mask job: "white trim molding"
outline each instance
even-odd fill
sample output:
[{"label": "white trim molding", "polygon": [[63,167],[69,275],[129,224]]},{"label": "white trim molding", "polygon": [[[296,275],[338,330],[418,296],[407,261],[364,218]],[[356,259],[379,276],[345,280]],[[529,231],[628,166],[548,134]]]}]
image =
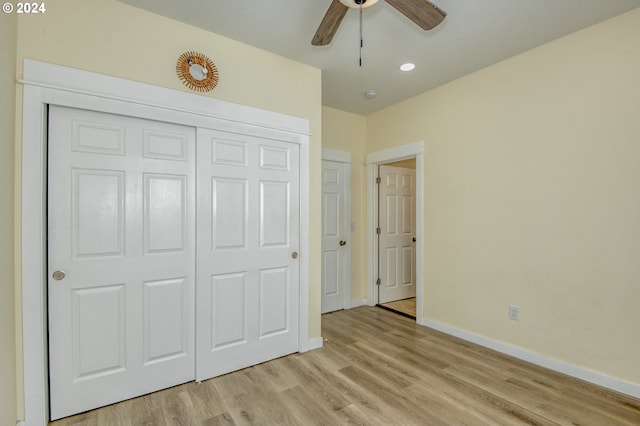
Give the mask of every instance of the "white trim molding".
[{"label": "white trim molding", "polygon": [[367,164],[380,164],[412,158],[419,154],[422,154],[424,150],[424,141],[418,141],[404,145],[370,153],[367,156]]},{"label": "white trim molding", "polygon": [[362,306],[368,306],[367,299],[358,299],[360,300],[355,300],[351,301],[348,307],[350,309],[356,308]]},{"label": "white trim molding", "polygon": [[218,119],[229,122],[235,122],[301,134],[310,135],[308,120],[301,118],[242,105],[194,94],[95,73],[82,70],[25,59],[23,77],[19,82],[26,86],[60,90],[70,93],[88,95],[106,100],[121,101],[136,105],[189,114],[193,116],[201,116],[207,119]]},{"label": "white trim molding", "polygon": [[416,318],[420,318],[422,314],[423,296],[423,261],[424,181],[424,160],[423,156],[424,148],[424,140],[367,154],[367,198],[368,202],[367,215],[367,304],[371,306],[377,304],[376,284],[378,265],[378,241],[376,231],[378,219],[378,193],[375,182],[377,175],[377,165],[412,158],[416,159],[416,269]]},{"label": "white trim molding", "polygon": [[324,339],[321,337],[317,337],[319,338],[310,339],[304,349],[305,350],[301,349],[300,352],[305,352],[322,348]]},{"label": "white trim molding", "polygon": [[309,120],[262,110],[203,96],[26,59],[24,63],[24,79],[19,82],[23,84],[21,228],[22,262],[22,309],[25,418],[21,426],[46,426],[48,418],[48,398],[46,288],[47,283],[46,246],[46,157],[47,109],[50,104],[162,121],[197,127],[212,128],[232,132],[238,131],[261,134],[299,144],[300,148],[300,285],[299,337],[298,347],[301,352],[322,346],[322,339],[309,339],[309,220],[310,216],[309,201],[310,179]]},{"label": "white trim molding", "polygon": [[424,318],[420,319],[419,324],[479,345],[522,360],[566,375],[634,397],[640,398],[640,385],[609,376],[592,370],[574,365],[511,345],[495,340],[461,329]]}]

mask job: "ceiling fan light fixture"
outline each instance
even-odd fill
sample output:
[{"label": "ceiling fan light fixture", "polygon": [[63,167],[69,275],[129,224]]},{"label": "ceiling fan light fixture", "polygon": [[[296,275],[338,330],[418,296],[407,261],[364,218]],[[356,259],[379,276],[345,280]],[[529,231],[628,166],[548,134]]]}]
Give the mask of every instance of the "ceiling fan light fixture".
[{"label": "ceiling fan light fixture", "polygon": [[400,66],[400,70],[404,72],[413,71],[411,70],[415,69],[415,64],[413,63],[405,63]]},{"label": "ceiling fan light fixture", "polygon": [[366,8],[371,6],[375,4],[379,0],[340,0],[341,3],[350,8]]}]

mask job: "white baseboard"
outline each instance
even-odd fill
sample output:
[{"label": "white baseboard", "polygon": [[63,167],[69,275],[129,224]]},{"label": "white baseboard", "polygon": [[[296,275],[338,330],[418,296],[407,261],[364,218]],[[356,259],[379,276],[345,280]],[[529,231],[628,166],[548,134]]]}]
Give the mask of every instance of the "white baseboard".
[{"label": "white baseboard", "polygon": [[319,338],[310,339],[306,344],[301,347],[299,352],[301,353],[306,352],[313,350],[322,348],[323,344],[323,338],[321,337],[317,337]]},{"label": "white baseboard", "polygon": [[368,299],[361,299],[359,300],[354,300],[350,302],[350,306],[346,309],[350,309],[362,306],[364,306],[368,305],[367,300]]},{"label": "white baseboard", "polygon": [[26,426],[26,425],[25,421],[18,421],[16,424],[16,426]]},{"label": "white baseboard", "polygon": [[419,324],[485,347],[495,350],[502,353],[549,369],[625,394],[636,398],[640,398],[640,385],[613,377],[551,358],[514,346],[460,329],[423,318],[419,322]]}]

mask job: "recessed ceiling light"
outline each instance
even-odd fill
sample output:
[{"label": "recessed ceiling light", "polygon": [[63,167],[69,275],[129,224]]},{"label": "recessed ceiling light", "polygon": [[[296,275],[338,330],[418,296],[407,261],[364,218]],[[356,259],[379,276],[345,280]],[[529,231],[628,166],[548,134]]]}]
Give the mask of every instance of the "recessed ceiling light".
[{"label": "recessed ceiling light", "polygon": [[401,70],[407,72],[405,71],[410,71],[414,69],[415,68],[415,64],[411,63],[405,63],[406,64],[402,64],[400,67]]}]

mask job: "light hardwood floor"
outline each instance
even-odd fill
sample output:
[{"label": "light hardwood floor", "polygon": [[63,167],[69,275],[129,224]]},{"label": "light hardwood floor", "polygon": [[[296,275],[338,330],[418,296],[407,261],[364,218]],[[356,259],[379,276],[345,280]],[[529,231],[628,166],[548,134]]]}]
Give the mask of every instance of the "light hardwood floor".
[{"label": "light hardwood floor", "polygon": [[402,313],[411,317],[415,320],[416,316],[416,299],[415,297],[409,298],[391,302],[381,304],[382,307],[389,309],[393,311]]},{"label": "light hardwood floor", "polygon": [[56,426],[83,425],[228,425],[239,424],[288,425],[340,425],[344,424],[401,425],[640,425],[640,401],[506,356],[484,348],[417,325],[410,319],[379,308],[361,307],[356,309],[331,313],[322,316],[322,333],[326,340],[322,349],[289,356],[197,384],[189,383],[52,423]]}]

